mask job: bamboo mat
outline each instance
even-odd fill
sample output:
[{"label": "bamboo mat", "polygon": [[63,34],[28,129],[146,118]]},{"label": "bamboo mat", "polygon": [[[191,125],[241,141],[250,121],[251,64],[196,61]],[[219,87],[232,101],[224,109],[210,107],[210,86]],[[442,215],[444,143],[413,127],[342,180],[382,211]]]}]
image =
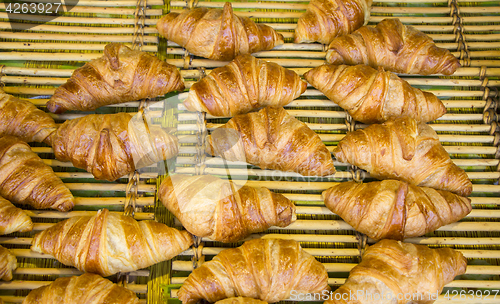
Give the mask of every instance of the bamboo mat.
[{"label": "bamboo mat", "polygon": [[[389,16],[394,16],[426,33],[460,59],[462,66],[452,77],[400,75],[413,86],[435,93],[445,104],[449,113],[431,124],[455,163],[466,170],[474,185],[472,197],[473,211],[459,223],[448,225],[433,233],[405,241],[433,246],[448,246],[462,251],[469,261],[467,273],[449,284],[437,302],[444,302],[445,291],[500,290],[500,198],[498,145],[500,138],[497,112],[500,69],[500,6],[498,1],[424,0],[390,1],[373,2],[369,24],[375,24]],[[104,45],[110,42],[126,43],[155,54],[180,68],[188,88],[212,69],[226,64],[189,55],[177,45],[159,37],[154,26],[161,15],[171,11],[180,11],[188,7],[222,7],[224,2],[144,0],[80,0],[75,8],[49,23],[41,23],[41,18],[36,16],[8,21],[4,3],[0,3],[0,81],[5,84],[4,91],[28,99],[42,109],[55,88],[66,81],[72,71],[92,59],[101,56]],[[229,162],[233,178],[247,179],[250,186],[265,186],[297,202],[298,221],[282,230],[276,228],[248,238],[263,237],[291,238],[300,241],[305,250],[316,256],[327,268],[333,288],[343,283],[350,269],[359,262],[361,249],[372,242],[355,233],[352,228],[323,206],[319,193],[335,183],[353,178],[347,165],[335,162],[338,173],[328,178],[307,178]],[[284,35],[286,43],[270,51],[262,52],[254,55],[294,70],[300,75],[324,62],[326,48],[319,44],[293,44],[291,38],[298,18],[305,10],[307,2],[286,1],[240,1],[231,3],[238,14],[271,26]],[[186,111],[179,102],[185,95],[168,94],[164,103],[156,103],[151,110],[155,122],[165,127],[175,127],[182,145],[180,154],[168,169],[178,173],[226,175],[225,164],[218,158],[207,157],[203,152],[204,134],[228,120]],[[126,177],[112,183],[97,182],[90,174],[54,159],[51,147],[34,143],[33,148],[57,173],[77,197],[77,205],[72,212],[33,211],[36,232],[64,218],[91,212],[106,207],[122,213],[129,181]],[[233,247],[242,243],[226,245],[203,238],[200,244],[174,259],[131,274],[127,286],[138,293],[144,303],[176,302],[176,291],[195,266],[211,258],[225,247]],[[0,244],[13,249],[20,264],[12,282],[0,283],[0,298],[18,304],[30,290],[47,283],[62,275],[72,275],[79,272],[62,265],[48,256],[30,252],[29,245],[33,232],[0,237]],[[365,127],[350,121],[343,110],[325,98],[320,92],[309,86],[304,94],[286,107],[289,113],[306,123],[317,132],[331,151],[350,128]],[[156,189],[163,179],[166,168],[161,163],[141,173],[138,186],[136,219],[155,219],[180,228],[180,224],[156,200]],[[98,113],[136,112],[140,103],[133,102],[99,109]],[[69,112],[54,116],[58,123],[90,113]],[[498,303],[500,298],[478,299],[458,300],[464,303]]]}]

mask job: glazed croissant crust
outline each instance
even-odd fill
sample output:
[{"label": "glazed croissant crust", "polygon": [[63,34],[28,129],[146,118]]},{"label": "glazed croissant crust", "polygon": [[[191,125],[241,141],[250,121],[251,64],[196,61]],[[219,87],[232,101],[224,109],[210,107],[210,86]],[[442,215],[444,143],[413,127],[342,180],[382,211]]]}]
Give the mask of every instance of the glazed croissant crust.
[{"label": "glazed croissant crust", "polygon": [[27,204],[37,209],[45,209],[49,208],[56,209],[60,211],[67,211],[73,207],[75,203],[74,197],[68,188],[54,172],[50,166],[46,165],[40,157],[32,151],[28,144],[15,137],[9,136],[0,137],[0,195],[5,198],[14,203],[21,204]]},{"label": "glazed croissant crust", "polygon": [[165,62],[145,52],[132,50],[123,44],[112,43],[105,46],[103,56],[87,63],[80,68],[76,69],[67,82],[56,89],[54,94],[46,105],[51,112],[60,113],[69,110],[90,111],[106,105],[121,103],[160,96],[175,90],[180,91],[184,90],[184,85],[182,77],[176,67]]},{"label": "glazed croissant crust", "polygon": [[0,88],[0,136],[9,135],[15,136],[27,142],[44,142],[50,145],[50,136],[57,128],[55,123],[51,116],[38,108],[28,100],[20,99],[6,93]]},{"label": "glazed croissant crust", "polygon": [[57,304],[61,303],[96,304],[106,303],[109,304],[138,304],[139,300],[135,293],[95,274],[86,273],[80,276],[66,277],[60,277],[50,284],[38,288],[31,291],[22,303],[25,304]]},{"label": "glazed croissant crust", "polygon": [[352,33],[344,36],[335,38],[329,46],[326,57],[327,62],[335,64],[346,64],[350,65],[365,64],[376,68],[380,66],[386,70],[399,73],[429,75],[436,74],[452,75],[460,65],[458,60],[446,49],[437,47],[430,37],[418,30],[410,26],[403,25],[399,19],[383,19],[376,27],[364,26]]},{"label": "glazed croissant crust", "polygon": [[23,210],[14,206],[11,202],[1,197],[0,198],[0,235],[9,234],[15,232],[25,232],[33,230],[33,223],[29,215]]},{"label": "glazed croissant crust", "polygon": [[442,102],[432,93],[422,91],[413,87],[395,74],[379,68],[378,71],[366,65],[358,65],[354,66],[326,64],[315,68],[305,73],[304,76],[308,82],[345,110],[356,120],[367,124],[378,123],[404,116],[410,117],[420,122],[427,122],[435,120],[446,113],[446,109]]},{"label": "glazed croissant crust", "polygon": [[223,126],[213,131],[208,140],[207,152],[212,155],[221,156],[227,160],[234,161],[243,161],[258,166],[263,169],[272,169],[297,172],[302,175],[319,176],[326,176],[335,173],[334,165],[329,151],[318,135],[305,124],[290,115],[282,107],[265,107],[260,111],[236,116]]},{"label": "glazed croissant crust", "polygon": [[295,204],[282,195],[272,192],[265,188],[255,188],[247,186],[240,187],[232,182],[209,175],[190,176],[177,174],[167,177],[161,184],[158,196],[161,201],[181,222],[186,230],[199,237],[208,237],[214,241],[229,242],[234,242],[244,238],[252,233],[262,232],[272,226],[286,227],[295,220]]},{"label": "glazed croissant crust", "polygon": [[96,179],[102,179],[113,181],[138,169],[175,156],[178,152],[178,141],[176,137],[169,134],[159,126],[147,124],[141,115],[134,115],[127,113],[119,113],[115,114],[94,114],[67,121],[60,126],[53,139],[53,145],[55,156],[59,161],[71,161],[75,167],[85,169],[94,175]]},{"label": "glazed croissant crust", "polygon": [[442,226],[458,221],[467,215],[472,209],[470,199],[456,195],[447,191],[437,190],[431,188],[414,186],[397,180],[385,180],[380,182],[358,183],[351,181],[338,184],[323,192],[323,198],[326,206],[333,212],[337,214],[358,231],[375,240],[390,238],[391,239],[402,240],[406,238],[420,236],[433,231]]},{"label": "glazed croissant crust", "polygon": [[[441,292],[445,284],[449,283],[458,275],[465,273],[467,261],[461,253],[450,248],[444,248],[432,249],[424,245],[418,245],[385,239],[369,247],[364,254],[361,262],[351,270],[346,283],[336,290],[324,304],[369,304],[374,303],[375,295],[392,299],[391,303],[403,304],[408,303],[433,303]],[[419,301],[412,302],[404,299],[404,295],[413,295],[418,296]],[[351,302],[344,299],[350,299],[349,294],[360,295]]]},{"label": "glazed croissant crust", "polygon": [[464,196],[470,195],[472,191],[472,184],[466,173],[452,162],[449,155],[442,146],[436,133],[431,127],[423,123],[419,123],[408,117],[388,121],[383,124],[374,124],[366,128],[350,132],[340,141],[333,153],[338,161],[354,165],[369,172],[371,176],[380,179],[390,178],[405,181],[411,184],[449,191]]},{"label": "glazed croissant crust", "polygon": [[336,37],[348,34],[362,26],[367,24],[370,15],[370,11],[372,0],[311,0],[308,5],[306,12],[299,18],[297,26],[295,30],[294,39],[294,43],[313,42],[319,42],[323,44],[328,44]]},{"label": "glazed croissant crust", "polygon": [[2,246],[0,246],[0,279],[5,280],[3,281],[8,281],[12,280],[13,276],[13,272],[17,267],[17,260],[13,253],[12,252],[6,248]]},{"label": "glazed croissant crust", "polygon": [[238,296],[255,298],[266,302],[273,303],[281,300],[288,299],[292,290],[301,293],[308,293],[328,291],[328,274],[324,266],[312,256],[304,251],[296,241],[292,240],[264,239],[256,239],[246,242],[240,247],[223,250],[210,261],[203,264],[192,272],[179,290],[178,295],[183,304],[194,304],[199,300],[204,299],[212,303],[225,298]]},{"label": "glazed croissant crust", "polygon": [[94,216],[83,216],[73,217],[60,222],[49,228],[35,235],[32,241],[31,250],[52,255],[63,264],[75,267],[81,271],[95,273],[106,277],[119,272],[128,272],[138,270],[172,258],[189,248],[193,242],[191,235],[186,231],[181,231],[169,227],[164,224],[153,221],[137,221],[130,217],[110,212],[106,209],[102,209]]},{"label": "glazed croissant crust", "polygon": [[234,14],[230,2],[226,2],[223,9],[210,9],[202,7],[186,10],[180,14],[172,12],[164,16],[158,21],[157,26],[159,33],[167,39],[176,43],[187,49],[192,54],[214,60],[231,60],[241,54],[251,54],[259,51],[268,50],[284,43],[283,36],[267,25],[258,24],[246,17],[240,17]]},{"label": "glazed croissant crust", "polygon": [[203,111],[215,116],[232,116],[247,113],[255,109],[266,106],[284,106],[301,95],[306,89],[307,85],[295,72],[282,67],[277,64],[257,59],[250,55],[239,55],[230,64],[213,70],[209,75],[193,85],[190,89],[188,97],[183,103],[189,111]]}]

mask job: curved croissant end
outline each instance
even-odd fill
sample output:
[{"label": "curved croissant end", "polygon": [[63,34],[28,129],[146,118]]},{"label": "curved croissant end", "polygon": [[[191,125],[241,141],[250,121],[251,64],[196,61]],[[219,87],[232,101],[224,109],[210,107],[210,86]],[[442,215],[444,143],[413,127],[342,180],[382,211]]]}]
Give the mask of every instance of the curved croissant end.
[{"label": "curved croissant end", "polygon": [[194,8],[180,13],[170,13],[162,17],[157,24],[157,28],[160,34],[169,40],[174,42],[184,47],[192,54],[214,60],[219,60],[224,61],[231,60],[241,54],[249,54],[265,50],[269,50],[285,42],[283,36],[267,25],[257,24],[246,17],[240,17],[234,14],[230,2],[226,2],[223,9]]},{"label": "curved croissant end", "polygon": [[184,91],[184,84],[182,76],[176,67],[167,63],[148,53],[133,50],[122,44],[112,43],[105,46],[103,56],[87,63],[83,66],[75,70],[67,82],[56,89],[54,94],[47,104],[47,108],[54,113],[61,113],[68,110],[90,111],[106,105],[122,103],[160,96],[173,91]]},{"label": "curved croissant end", "polygon": [[353,65],[360,64],[365,64],[376,68],[380,66],[387,70],[398,73],[429,75],[436,74],[452,75],[460,66],[459,60],[446,49],[437,47],[430,37],[418,30],[410,26],[403,25],[399,19],[385,19],[373,27],[365,26],[348,35],[335,38],[331,43],[327,52],[326,59],[328,63]]},{"label": "curved croissant end", "polygon": [[4,281],[8,281],[12,280],[13,276],[13,272],[17,267],[17,261],[16,257],[11,251],[6,248],[2,246],[0,246],[0,278]]},{"label": "curved croissant end", "polygon": [[0,235],[9,234],[15,232],[27,232],[33,230],[33,223],[29,215],[23,210],[14,206],[11,202],[1,197],[0,198]]}]

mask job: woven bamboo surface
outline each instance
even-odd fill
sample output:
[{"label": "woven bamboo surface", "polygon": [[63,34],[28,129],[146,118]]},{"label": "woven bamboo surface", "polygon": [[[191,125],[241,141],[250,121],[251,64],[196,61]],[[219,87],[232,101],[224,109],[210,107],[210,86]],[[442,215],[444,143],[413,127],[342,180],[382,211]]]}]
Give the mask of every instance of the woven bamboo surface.
[{"label": "woven bamboo surface", "polygon": [[[437,303],[445,302],[445,291],[500,290],[500,209],[499,160],[498,89],[500,81],[500,6],[498,1],[424,0],[390,1],[384,0],[373,3],[369,24],[375,24],[389,16],[394,16],[424,32],[459,58],[462,66],[453,76],[400,76],[414,86],[435,93],[445,104],[449,113],[431,124],[455,163],[466,170],[474,185],[472,197],[473,211],[460,222],[443,227],[432,233],[405,241],[433,246],[448,246],[462,251],[470,263],[467,272],[448,285]],[[74,9],[47,23],[35,15],[9,22],[5,11],[6,3],[0,3],[0,78],[6,92],[29,99],[42,109],[55,88],[66,81],[72,71],[92,59],[101,56],[104,45],[110,42],[122,42],[155,54],[180,69],[188,88],[212,69],[227,64],[190,55],[182,48],[158,36],[155,25],[162,14],[195,6],[222,7],[224,2],[143,0],[80,0]],[[260,169],[245,164],[228,162],[233,179],[248,180],[248,185],[263,186],[284,194],[297,203],[298,221],[284,229],[273,229],[249,238],[262,237],[292,238],[299,241],[306,250],[317,257],[327,268],[333,289],[343,283],[350,269],[360,261],[360,253],[371,240],[363,238],[337,216],[324,207],[319,194],[335,183],[352,179],[352,174],[346,164],[335,162],[338,173],[328,178],[309,178]],[[77,197],[77,205],[72,212],[32,211],[36,223],[34,232],[0,237],[0,244],[13,249],[20,264],[12,282],[0,282],[0,297],[7,302],[19,303],[30,290],[47,283],[62,275],[75,275],[78,271],[62,265],[50,257],[29,252],[29,244],[33,234],[64,218],[98,210],[104,207],[123,213],[129,181],[126,177],[112,183],[95,181],[90,174],[54,159],[51,147],[39,144],[32,147],[57,173]],[[168,169],[177,173],[227,175],[222,159],[209,157],[203,153],[204,134],[228,120],[186,111],[180,102],[185,94],[171,94],[151,108],[155,122],[166,128],[174,127],[182,144],[181,153]],[[307,2],[286,1],[240,1],[232,3],[236,13],[270,25],[285,36],[285,44],[270,51],[261,52],[254,55],[294,70],[301,75],[311,68],[325,63],[325,47],[320,44],[293,44],[291,38],[298,18],[305,10]],[[131,274],[126,286],[138,293],[144,303],[176,302],[177,290],[195,266],[211,258],[225,247],[233,247],[240,244],[223,244],[204,239],[198,244],[174,259]],[[345,111],[328,100],[320,92],[309,86],[304,94],[286,107],[289,113],[308,124],[332,150],[348,131],[365,126],[350,120]],[[156,200],[156,189],[163,179],[166,169],[163,163],[141,172],[137,190],[137,219],[155,219],[180,228],[180,224]],[[138,112],[139,101],[99,109],[97,113]],[[454,299],[459,303],[500,303],[500,294],[495,298]],[[58,123],[90,113],[69,112],[54,116]],[[26,30],[27,24],[39,24]]]}]

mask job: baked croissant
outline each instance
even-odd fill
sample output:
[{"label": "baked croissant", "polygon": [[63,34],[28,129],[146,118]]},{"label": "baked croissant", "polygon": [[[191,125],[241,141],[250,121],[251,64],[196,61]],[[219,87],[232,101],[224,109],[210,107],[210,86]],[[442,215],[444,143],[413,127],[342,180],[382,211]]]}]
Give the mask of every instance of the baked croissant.
[{"label": "baked croissant", "polygon": [[148,53],[132,50],[123,44],[112,43],[105,46],[103,56],[87,63],[83,66],[75,70],[67,82],[56,89],[54,94],[47,104],[47,108],[54,113],[61,113],[68,110],[90,111],[106,105],[121,103],[160,96],[175,90],[180,91],[184,90],[183,79],[176,67],[167,63]]},{"label": "baked croissant", "polygon": [[208,139],[207,152],[212,155],[221,156],[227,160],[234,161],[243,161],[258,166],[263,169],[273,169],[297,172],[302,175],[319,176],[326,176],[335,173],[334,165],[330,153],[318,135],[305,124],[287,113],[282,107],[265,107],[261,111],[236,116],[229,120],[226,124],[212,132]]},{"label": "baked croissant", "polygon": [[398,179],[415,185],[450,191],[465,197],[472,193],[472,184],[465,171],[454,164],[442,146],[436,133],[431,127],[423,123],[419,123],[408,117],[392,120],[381,124],[374,124],[364,129],[349,132],[339,143],[333,153],[338,161],[354,165],[369,172],[371,176],[380,179]]},{"label": "baked croissant", "polygon": [[404,116],[408,116],[420,122],[427,122],[435,120],[446,113],[446,109],[442,102],[433,94],[413,87],[395,74],[384,70],[380,68],[377,70],[365,65],[358,65],[354,66],[326,64],[310,70],[304,74],[306,80],[330,99],[344,109],[356,120],[367,124],[378,123]]},{"label": "baked croissant", "polygon": [[86,273],[80,276],[66,277],[60,277],[50,284],[32,290],[21,304],[56,304],[60,303],[91,304],[113,303],[128,304],[138,304],[139,300],[136,294],[130,290],[113,283],[95,274]]},{"label": "baked croissant", "polygon": [[297,26],[295,30],[294,39],[294,43],[313,42],[319,42],[323,44],[328,44],[336,37],[348,34],[364,25],[366,25],[370,16],[370,9],[372,4],[372,0],[311,0],[308,5],[306,12],[299,18]]},{"label": "baked croissant", "polygon": [[29,215],[23,210],[14,206],[11,202],[1,197],[0,198],[0,235],[9,234],[15,232],[25,232],[33,230],[33,223]]},{"label": "baked croissant", "polygon": [[159,33],[167,39],[176,43],[187,49],[192,54],[214,60],[218,60],[225,61],[234,59],[237,55],[244,54],[249,54],[265,50],[269,50],[284,43],[283,36],[267,25],[257,24],[249,18],[236,16],[233,12],[231,3],[226,2],[223,9],[210,9],[203,7],[195,8],[183,11],[181,14],[172,12],[164,16],[158,21],[157,26]]},{"label": "baked croissant", "polygon": [[22,204],[27,204],[37,209],[45,209],[49,208],[56,209],[60,211],[67,211],[73,207],[75,203],[74,197],[68,188],[54,172],[50,166],[46,165],[43,161],[37,154],[33,152],[28,144],[13,136],[5,136],[0,138],[0,195],[13,203]]},{"label": "baked croissant", "polygon": [[138,169],[175,156],[178,152],[178,141],[176,137],[169,134],[159,126],[147,124],[141,115],[134,115],[127,113],[118,113],[116,114],[94,114],[67,121],[60,126],[54,136],[53,145],[55,156],[59,161],[71,161],[75,167],[85,169],[94,175],[96,179],[113,181]]},{"label": "baked croissant", "polygon": [[106,209],[102,209],[95,216],[80,216],[67,219],[35,235],[32,241],[31,250],[52,255],[63,264],[75,267],[83,272],[89,272],[107,276],[120,272],[128,272],[138,270],[172,258],[189,248],[193,242],[191,235],[186,231],[181,231],[169,227],[164,224],[153,221],[137,221],[130,217],[110,212]]},{"label": "baked croissant", "polygon": [[12,280],[13,276],[13,272],[17,267],[17,260],[15,256],[11,251],[6,248],[2,246],[0,246],[0,279],[5,280],[3,281],[8,281]]},{"label": "baked croissant", "polygon": [[433,231],[440,227],[457,221],[469,214],[472,209],[470,199],[449,192],[426,187],[419,187],[395,180],[385,180],[380,182],[358,183],[352,181],[340,183],[323,192],[323,197],[326,207],[338,215],[358,231],[375,240],[386,238],[401,240],[405,238],[420,236]]},{"label": "baked croissant", "polygon": [[38,108],[28,100],[20,99],[6,93],[0,88],[0,136],[9,135],[15,136],[27,142],[44,142],[50,145],[50,136],[57,128],[53,118],[48,114]]},{"label": "baked croissant", "polygon": [[329,291],[328,280],[328,274],[324,266],[309,254],[303,251],[299,243],[293,240],[269,239],[256,239],[245,242],[242,246],[223,250],[210,261],[203,264],[192,272],[179,290],[178,295],[183,304],[193,304],[202,299],[212,302],[227,298],[238,296],[255,298],[267,302],[272,303],[289,298],[291,291],[302,293],[311,293]]},{"label": "baked croissant", "polygon": [[[362,257],[362,262],[352,269],[346,282],[332,294],[325,304],[348,304],[395,303],[401,304],[406,303],[433,303],[441,292],[445,284],[449,283],[458,275],[465,273],[467,262],[461,252],[448,248],[431,249],[424,245],[418,245],[385,239],[369,247]],[[383,299],[390,299],[386,301],[373,301],[378,298]],[[408,295],[414,297],[412,301],[408,301]],[[355,296],[349,298],[350,293]]]},{"label": "baked croissant", "polygon": [[183,103],[189,111],[203,111],[215,116],[232,116],[247,113],[255,109],[266,106],[284,106],[301,95],[307,89],[307,84],[294,72],[278,65],[278,64],[264,61],[247,54],[236,57],[230,64],[213,70],[209,75],[193,85],[190,89],[188,97]]},{"label": "baked croissant", "polygon": [[268,303],[257,299],[245,297],[232,297],[230,298],[224,299],[216,302],[215,304],[266,304]]},{"label": "baked croissant", "polygon": [[272,226],[286,227],[296,219],[295,210],[295,204],[282,195],[272,192],[266,188],[255,188],[247,186],[239,187],[230,181],[221,179],[210,175],[204,175],[190,176],[178,174],[166,178],[161,184],[158,195],[161,202],[179,219],[186,230],[199,237],[208,237],[214,241],[233,242],[240,240],[253,233],[261,232]]},{"label": "baked croissant", "polygon": [[335,38],[329,46],[326,57],[327,62],[335,64],[346,64],[350,65],[363,64],[369,65],[375,68],[381,66],[386,70],[399,73],[429,75],[436,74],[452,75],[460,65],[458,60],[447,50],[436,46],[432,39],[420,31],[410,26],[403,25],[399,19],[385,19],[374,27],[364,26],[352,33],[344,36]]}]

